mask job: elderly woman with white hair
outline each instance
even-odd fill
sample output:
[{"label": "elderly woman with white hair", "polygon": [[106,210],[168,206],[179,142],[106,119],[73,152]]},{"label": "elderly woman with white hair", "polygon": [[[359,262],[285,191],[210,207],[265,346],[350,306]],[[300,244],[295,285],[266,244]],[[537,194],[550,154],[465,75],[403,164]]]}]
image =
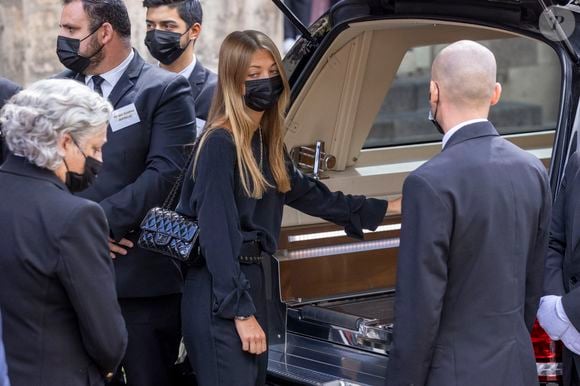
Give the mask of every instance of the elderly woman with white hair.
[{"label": "elderly woman with white hair", "polygon": [[0,302],[4,326],[3,336],[11,386],[104,385],[107,376],[114,372],[123,357],[127,342],[126,329],[117,300],[113,267],[108,254],[108,226],[104,213],[98,204],[75,196],[71,193],[86,188],[95,178],[101,162],[101,149],[106,141],[107,124],[112,108],[108,102],[85,86],[72,80],[54,80],[37,82],[12,97],[0,112],[0,121],[5,141],[11,152],[0,168]]}]

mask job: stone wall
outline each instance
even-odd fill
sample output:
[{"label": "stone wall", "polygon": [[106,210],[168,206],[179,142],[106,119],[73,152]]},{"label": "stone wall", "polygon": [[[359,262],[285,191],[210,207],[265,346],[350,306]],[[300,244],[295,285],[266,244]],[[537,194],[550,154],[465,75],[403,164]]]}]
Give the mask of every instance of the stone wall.
[{"label": "stone wall", "polygon": [[[62,67],[57,58],[55,53],[61,7],[61,0],[0,0],[0,75],[25,85],[61,71]],[[216,68],[218,51],[222,40],[229,32],[239,29],[258,29],[266,33],[280,45],[282,40],[282,15],[270,0],[202,0],[204,11],[204,20],[202,34],[197,46],[197,54],[202,62],[210,68]],[[143,42],[145,35],[145,9],[141,6],[142,0],[126,0],[132,23],[133,45],[151,61]]]}]

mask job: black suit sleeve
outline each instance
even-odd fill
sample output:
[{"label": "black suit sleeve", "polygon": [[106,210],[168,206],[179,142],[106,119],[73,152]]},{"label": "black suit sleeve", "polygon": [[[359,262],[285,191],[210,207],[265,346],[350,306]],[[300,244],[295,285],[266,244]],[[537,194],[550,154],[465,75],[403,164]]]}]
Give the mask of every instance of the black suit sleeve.
[{"label": "black suit sleeve", "polygon": [[177,76],[161,91],[161,96],[155,108],[151,129],[150,146],[146,161],[146,169],[136,180],[115,194],[100,202],[107,216],[113,238],[118,241],[138,225],[149,209],[162,203],[168,194],[179,173],[185,164],[184,145],[192,142],[195,138],[195,112],[193,98],[189,84],[185,78]]},{"label": "black suit sleeve", "polygon": [[80,331],[85,350],[104,373],[114,372],[123,358],[127,342],[127,334],[124,321],[118,304],[115,284],[113,264],[109,256],[107,237],[108,229],[106,219],[102,210],[96,203],[80,205],[72,212],[59,240],[60,256],[57,268],[57,274],[76,312]]},{"label": "black suit sleeve", "polygon": [[566,168],[559,192],[555,201],[551,220],[549,240],[549,246],[545,260],[544,283],[544,295],[556,295],[561,296],[565,294],[563,278],[563,265],[566,248],[566,219],[568,215],[567,200],[567,195],[569,181],[573,179],[577,171],[577,166],[576,157],[572,156]]},{"label": "black suit sleeve", "polygon": [[548,239],[552,208],[552,197],[547,175],[545,169],[541,169],[543,201],[538,220],[538,228],[536,233],[535,244],[528,259],[526,270],[526,293],[524,318],[529,331],[531,332],[536,316],[539,304],[539,300],[543,292],[543,277],[545,273],[544,265],[545,261],[545,257],[548,250]]},{"label": "black suit sleeve", "polygon": [[346,195],[341,192],[331,192],[325,184],[301,173],[291,162],[287,161],[288,168],[291,180],[291,190],[285,195],[285,204],[309,215],[322,218],[326,220],[345,227],[345,231],[348,236],[363,239],[363,229],[374,230],[380,225],[385,216],[387,209],[388,201],[353,195]]},{"label": "black suit sleeve", "polygon": [[[10,98],[21,90],[20,86],[4,78],[0,78],[0,110],[4,105]],[[1,135],[1,125],[0,128],[0,164],[2,164],[8,153],[8,149],[6,144],[5,144]]]},{"label": "black suit sleeve", "polygon": [[[575,215],[574,213],[570,213],[571,209],[568,200],[577,200],[578,198],[571,195],[575,182],[576,184],[579,165],[578,159],[580,154],[576,153],[571,157],[566,169],[559,193],[555,204],[550,237],[550,249],[546,261],[546,275],[551,281],[550,289],[560,284],[561,292],[555,294],[563,295],[562,300],[563,307],[569,319],[576,329],[580,329],[580,287],[573,288],[565,294],[564,283],[563,266],[567,243],[571,243],[573,249],[575,240],[567,240],[566,235],[566,219]],[[578,234],[578,230],[573,230],[574,235]]]},{"label": "black suit sleeve", "polygon": [[6,101],[21,90],[21,87],[17,84],[7,79],[0,77],[0,108],[2,108]]},{"label": "black suit sleeve", "polygon": [[[412,173],[405,181],[403,189],[403,213],[400,248],[397,266],[397,283],[396,287],[394,343],[390,353],[388,371],[388,385],[424,385],[433,356],[434,345],[440,322],[440,318],[448,279],[448,259],[453,220],[451,209],[439,196],[426,179]],[[406,342],[400,346],[398,342]]]}]

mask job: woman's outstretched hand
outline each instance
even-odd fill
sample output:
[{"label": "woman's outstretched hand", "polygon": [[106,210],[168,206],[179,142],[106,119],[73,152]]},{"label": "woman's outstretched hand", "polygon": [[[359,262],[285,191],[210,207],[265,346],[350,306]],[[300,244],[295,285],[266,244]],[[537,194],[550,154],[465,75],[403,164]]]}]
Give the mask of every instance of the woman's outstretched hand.
[{"label": "woman's outstretched hand", "polygon": [[397,199],[388,202],[387,215],[397,214],[401,214],[402,204],[402,197]]}]

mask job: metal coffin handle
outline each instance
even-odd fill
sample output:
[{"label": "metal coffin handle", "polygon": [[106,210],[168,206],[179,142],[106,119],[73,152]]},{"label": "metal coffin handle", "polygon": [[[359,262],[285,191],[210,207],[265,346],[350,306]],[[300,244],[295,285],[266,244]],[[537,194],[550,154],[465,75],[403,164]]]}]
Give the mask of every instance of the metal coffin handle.
[{"label": "metal coffin handle", "polygon": [[318,140],[314,146],[297,146],[291,149],[290,155],[295,164],[304,172],[316,179],[322,179],[327,178],[324,174],[325,171],[332,170],[336,165],[336,158],[332,155],[325,152],[324,150],[325,142]]}]

